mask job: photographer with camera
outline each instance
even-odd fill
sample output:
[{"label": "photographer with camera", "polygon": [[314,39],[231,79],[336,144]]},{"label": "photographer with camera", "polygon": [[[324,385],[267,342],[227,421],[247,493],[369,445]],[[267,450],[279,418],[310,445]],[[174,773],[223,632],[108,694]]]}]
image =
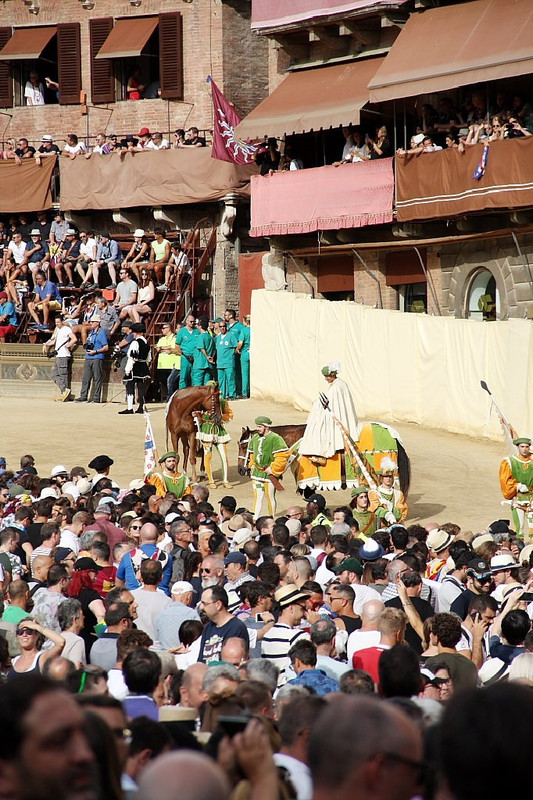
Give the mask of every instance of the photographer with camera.
[{"label": "photographer with camera", "polygon": [[55,319],[55,329],[50,339],[43,344],[43,354],[50,358],[55,357],[54,367],[52,373],[52,378],[59,389],[60,393],[54,400],[64,402],[70,397],[70,374],[71,350],[77,345],[77,339],[70,326],[66,324],[62,315],[58,315]]}]

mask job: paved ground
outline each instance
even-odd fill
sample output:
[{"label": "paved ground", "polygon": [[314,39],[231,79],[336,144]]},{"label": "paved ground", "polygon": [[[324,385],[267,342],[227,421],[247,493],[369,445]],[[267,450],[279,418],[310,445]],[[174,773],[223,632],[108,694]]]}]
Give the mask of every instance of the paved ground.
[{"label": "paved ground", "polygon": [[[55,403],[50,400],[0,397],[0,410],[4,433],[0,454],[7,458],[9,467],[16,467],[21,453],[33,453],[42,476],[55,464],[86,465],[97,454],[106,453],[115,459],[112,475],[123,486],[133,478],[142,476],[144,435],[144,419],[142,415],[119,417],[116,413],[124,407],[119,401],[103,405],[67,403]],[[413,424],[397,425],[411,459],[412,475],[409,522],[423,522],[434,520],[438,522],[455,521],[465,529],[479,530],[495,519],[509,516],[508,510],[500,505],[501,498],[498,482],[498,465],[504,454],[504,444],[425,429]],[[229,446],[231,468],[230,479],[234,484],[232,492],[241,504],[251,506],[251,493],[248,481],[238,476],[236,443],[243,425],[252,424],[256,416],[267,413],[278,425],[305,421],[306,415],[286,405],[250,399],[233,403],[234,419],[229,427],[233,440]],[[155,403],[150,410],[156,442],[160,453],[164,452],[165,440],[164,405]],[[301,502],[290,477],[285,479],[286,491],[278,496],[278,509]],[[349,492],[326,493],[331,507],[349,500]],[[211,497],[215,501],[228,492],[223,489],[212,490]]]}]

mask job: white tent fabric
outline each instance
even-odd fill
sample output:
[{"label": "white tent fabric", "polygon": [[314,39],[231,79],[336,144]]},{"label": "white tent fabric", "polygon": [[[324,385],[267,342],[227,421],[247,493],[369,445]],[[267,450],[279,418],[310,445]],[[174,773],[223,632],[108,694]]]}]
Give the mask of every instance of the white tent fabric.
[{"label": "white tent fabric", "polygon": [[350,387],[359,419],[374,419],[390,424],[403,421],[469,435],[501,439],[502,433],[496,414],[490,414],[490,398],[480,387],[480,380],[485,380],[512,424],[521,436],[533,433],[533,325],[530,321],[514,319],[489,323],[375,309],[351,302],[331,302],[283,291],[256,290],[252,294],[252,318],[251,371],[253,396],[291,403],[298,409],[309,410],[318,393],[327,387],[320,370],[324,364],[338,360],[342,365],[342,377]]}]

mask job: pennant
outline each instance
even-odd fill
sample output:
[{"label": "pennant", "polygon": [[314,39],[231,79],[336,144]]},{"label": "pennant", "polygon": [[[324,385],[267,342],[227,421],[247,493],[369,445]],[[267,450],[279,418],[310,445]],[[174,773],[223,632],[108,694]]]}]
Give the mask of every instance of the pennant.
[{"label": "pennant", "polygon": [[145,478],[155,468],[157,463],[155,438],[153,432],[150,418],[148,413],[144,412],[146,423],[144,451],[144,474]]},{"label": "pennant", "polygon": [[237,113],[234,108],[220,91],[210,76],[206,80],[211,84],[214,113],[212,158],[242,165],[254,163],[254,156],[261,144],[249,144],[239,140],[235,137],[234,128],[241,122],[241,118]]},{"label": "pennant", "polygon": [[472,177],[476,180],[480,180],[484,176],[486,169],[487,162],[488,158],[489,144],[485,144],[483,148],[482,156],[480,161],[475,170]]}]

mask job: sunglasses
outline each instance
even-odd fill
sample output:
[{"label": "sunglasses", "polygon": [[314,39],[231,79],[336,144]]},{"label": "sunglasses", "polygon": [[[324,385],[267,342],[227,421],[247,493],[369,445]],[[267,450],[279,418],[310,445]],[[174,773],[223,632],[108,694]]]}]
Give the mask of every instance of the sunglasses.
[{"label": "sunglasses", "polygon": [[132,525],[131,527],[130,525],[130,530],[141,530],[141,527],[143,526],[137,525]]},{"label": "sunglasses", "polygon": [[17,628],[16,630],[16,634],[17,636],[30,635],[36,635],[36,631],[26,628]]}]

